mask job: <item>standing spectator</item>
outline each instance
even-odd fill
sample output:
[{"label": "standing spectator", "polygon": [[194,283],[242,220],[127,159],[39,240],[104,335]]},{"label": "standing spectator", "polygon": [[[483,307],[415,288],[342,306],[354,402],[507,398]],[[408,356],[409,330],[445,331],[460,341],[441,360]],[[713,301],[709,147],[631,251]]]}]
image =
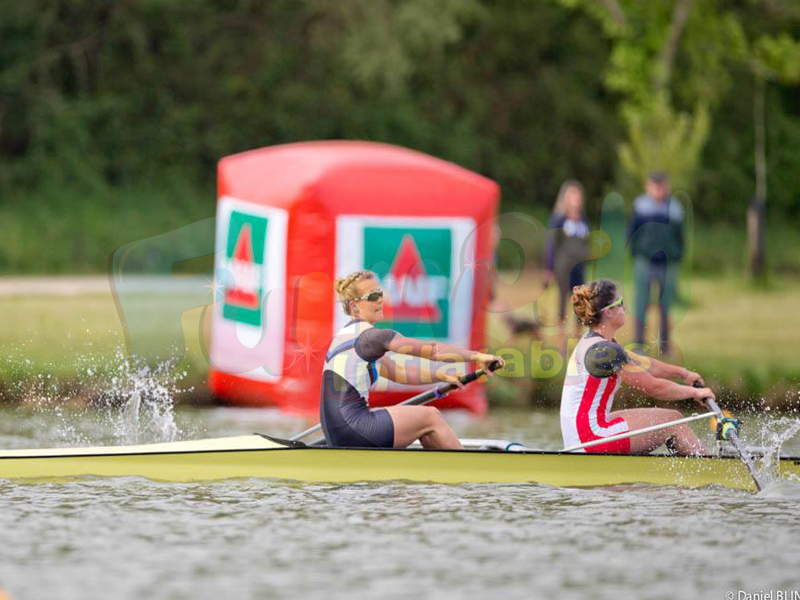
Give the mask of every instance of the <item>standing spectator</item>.
[{"label": "standing spectator", "polygon": [[633,217],[629,232],[629,242],[634,263],[636,335],[636,343],[643,344],[647,306],[651,300],[652,284],[658,284],[659,294],[653,297],[658,299],[660,311],[659,351],[661,355],[670,355],[668,321],[669,309],[675,296],[676,284],[684,249],[684,208],[678,200],[671,196],[669,176],[665,171],[655,171],[650,174],[646,183],[646,193],[635,199],[633,211]]},{"label": "standing spectator", "polygon": [[[548,224],[550,235],[545,261],[545,281],[549,282],[552,276],[555,275],[559,290],[559,322],[564,322],[566,315],[566,300],[571,297],[573,287],[584,284],[584,266],[590,255],[589,238],[589,224],[584,212],[584,188],[578,181],[570,179],[561,185],[553,211]],[[580,326],[576,320],[576,329],[579,334]]]}]

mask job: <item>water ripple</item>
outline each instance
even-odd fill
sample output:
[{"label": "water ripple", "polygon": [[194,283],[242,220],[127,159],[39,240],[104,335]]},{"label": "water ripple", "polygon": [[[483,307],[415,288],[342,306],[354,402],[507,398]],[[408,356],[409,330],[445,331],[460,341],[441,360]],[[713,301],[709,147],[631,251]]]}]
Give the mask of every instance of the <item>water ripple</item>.
[{"label": "water ripple", "polygon": [[[242,479],[207,483],[167,484],[135,478],[90,479],[40,484],[0,482],[0,532],[0,587],[17,599],[204,598],[463,598],[467,597],[540,598],[724,598],[726,590],[798,590],[796,550],[800,532],[800,483],[776,482],[758,495],[714,486],[694,490],[643,485],[574,489],[532,484],[486,484],[450,485],[413,483],[305,484]],[[177,416],[191,425],[198,416]]]}]

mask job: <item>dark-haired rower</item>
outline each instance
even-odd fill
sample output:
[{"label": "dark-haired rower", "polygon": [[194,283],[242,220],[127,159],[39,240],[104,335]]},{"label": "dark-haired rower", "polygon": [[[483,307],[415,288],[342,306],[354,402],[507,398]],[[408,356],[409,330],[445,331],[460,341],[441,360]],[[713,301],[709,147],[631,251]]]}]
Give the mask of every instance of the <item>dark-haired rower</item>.
[{"label": "dark-haired rower", "polygon": [[[647,357],[631,357],[614,338],[615,332],[623,326],[625,321],[624,303],[613,281],[603,279],[577,287],[573,289],[572,303],[575,316],[590,329],[578,342],[569,361],[562,394],[560,413],[562,434],[565,448],[615,435],[679,419],[684,415],[675,410],[659,408],[630,409],[612,412],[614,396],[623,381],[658,400],[669,401],[715,397],[711,389],[692,387],[695,382],[703,382],[698,373]],[[648,453],[665,443],[675,453],[683,455],[704,454],[706,449],[686,423],[586,448],[584,452],[601,453]],[[684,384],[675,383],[672,379],[682,379]]]}]

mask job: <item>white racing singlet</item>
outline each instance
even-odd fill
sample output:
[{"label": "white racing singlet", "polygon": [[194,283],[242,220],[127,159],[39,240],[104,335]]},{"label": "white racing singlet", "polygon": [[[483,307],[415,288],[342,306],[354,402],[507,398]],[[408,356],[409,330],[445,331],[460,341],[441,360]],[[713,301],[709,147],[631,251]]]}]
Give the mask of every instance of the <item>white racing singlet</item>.
[{"label": "white racing singlet", "polygon": [[[590,332],[579,340],[569,360],[561,398],[560,413],[561,430],[565,449],[566,448],[629,431],[626,421],[622,418],[611,419],[611,413],[614,397],[621,384],[618,371],[621,366],[630,359],[619,344],[606,342],[600,335],[594,332]],[[605,453],[627,453],[631,450],[628,438],[578,450],[580,452]],[[591,351],[592,359],[604,361],[603,366],[607,368],[608,376],[599,376],[590,372],[586,365],[586,359]]]}]

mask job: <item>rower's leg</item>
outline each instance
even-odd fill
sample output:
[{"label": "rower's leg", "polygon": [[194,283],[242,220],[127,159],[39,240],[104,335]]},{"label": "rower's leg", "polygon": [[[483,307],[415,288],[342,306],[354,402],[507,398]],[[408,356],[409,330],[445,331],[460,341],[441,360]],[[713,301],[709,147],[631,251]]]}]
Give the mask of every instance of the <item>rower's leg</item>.
[{"label": "rower's leg", "polygon": [[650,302],[649,291],[649,258],[641,256],[634,257],[635,307],[635,340],[637,344],[643,344],[644,340],[644,328],[647,316],[647,307]]},{"label": "rower's leg", "polygon": [[[631,453],[638,454],[647,453],[657,448],[671,439],[674,451],[681,455],[689,455],[706,454],[706,449],[688,425],[684,423],[679,425],[634,436],[630,438]],[[657,408],[642,408],[617,411],[611,413],[612,418],[624,417],[630,431],[665,423],[683,418],[682,414],[676,410]]]},{"label": "rower's leg", "polygon": [[386,408],[392,418],[394,426],[394,447],[399,448],[405,447],[419,439],[423,446],[427,448],[450,449],[463,449],[462,445],[437,408],[424,406],[392,406]]}]

